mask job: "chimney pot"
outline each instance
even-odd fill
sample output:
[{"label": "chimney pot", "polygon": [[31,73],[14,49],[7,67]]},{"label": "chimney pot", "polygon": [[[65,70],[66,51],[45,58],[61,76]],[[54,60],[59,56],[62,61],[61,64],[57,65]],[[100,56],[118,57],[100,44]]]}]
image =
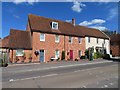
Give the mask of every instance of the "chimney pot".
[{"label": "chimney pot", "polygon": [[72,23],[75,27],[75,18],[72,19]]}]

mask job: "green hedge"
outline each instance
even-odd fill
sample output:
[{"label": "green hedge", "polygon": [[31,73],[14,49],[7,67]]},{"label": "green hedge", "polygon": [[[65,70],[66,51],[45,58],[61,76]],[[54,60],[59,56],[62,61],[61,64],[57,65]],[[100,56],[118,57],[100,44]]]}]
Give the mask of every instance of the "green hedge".
[{"label": "green hedge", "polygon": [[109,54],[105,54],[103,57],[103,59],[110,59],[110,55]]},{"label": "green hedge", "polygon": [[65,51],[62,51],[61,61],[62,60],[66,59],[65,58]]},{"label": "green hedge", "polygon": [[100,52],[95,52],[94,55],[94,59],[103,58],[103,54],[99,53]]}]

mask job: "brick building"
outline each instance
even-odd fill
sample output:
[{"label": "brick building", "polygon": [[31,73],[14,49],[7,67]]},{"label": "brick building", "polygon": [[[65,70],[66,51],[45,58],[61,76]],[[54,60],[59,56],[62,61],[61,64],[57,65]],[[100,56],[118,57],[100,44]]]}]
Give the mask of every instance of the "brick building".
[{"label": "brick building", "polygon": [[[40,61],[41,62],[45,62],[50,61],[51,58],[60,59],[61,61],[62,57],[62,54],[64,51],[65,55],[65,60],[76,60],[74,59],[79,58],[83,55],[85,55],[85,51],[88,47],[87,48],[86,41],[87,43],[86,37],[91,37],[109,40],[109,39],[110,38],[100,31],[96,29],[89,28],[82,26],[76,25],[75,23],[75,19],[72,19],[72,22],[66,22],[43,17],[31,14],[29,15],[28,16],[28,21],[26,31],[13,29],[10,30],[9,41],[9,46],[10,58],[11,62],[16,62],[16,57],[18,58],[17,62],[22,62],[20,61],[28,62],[30,61],[29,58],[32,57],[32,62],[36,62]],[[22,57],[25,56],[26,58]],[[95,35],[94,33],[95,31]],[[96,44],[95,46],[97,46]]]},{"label": "brick building", "polygon": [[110,36],[110,46],[111,54],[114,56],[120,56],[120,34],[114,34]]}]

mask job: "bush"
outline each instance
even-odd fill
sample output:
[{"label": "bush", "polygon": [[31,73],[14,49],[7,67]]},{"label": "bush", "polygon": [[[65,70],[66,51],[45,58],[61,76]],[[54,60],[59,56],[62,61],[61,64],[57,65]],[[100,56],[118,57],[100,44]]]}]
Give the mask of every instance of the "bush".
[{"label": "bush", "polygon": [[103,54],[102,54],[98,52],[94,53],[94,59],[101,58],[103,58]]},{"label": "bush", "polygon": [[65,51],[62,51],[62,55],[61,60],[64,60],[65,58]]},{"label": "bush", "polygon": [[85,56],[81,56],[80,59],[85,59],[86,57]]},{"label": "bush", "polygon": [[89,50],[85,50],[85,55],[88,59],[89,57]]},{"label": "bush", "polygon": [[78,58],[76,58],[75,61],[78,61]]},{"label": "bush", "polygon": [[110,59],[110,55],[109,54],[105,54],[103,57],[103,59]]},{"label": "bush", "polygon": [[7,67],[8,66],[7,62],[6,62],[2,59],[0,57],[0,67]]}]

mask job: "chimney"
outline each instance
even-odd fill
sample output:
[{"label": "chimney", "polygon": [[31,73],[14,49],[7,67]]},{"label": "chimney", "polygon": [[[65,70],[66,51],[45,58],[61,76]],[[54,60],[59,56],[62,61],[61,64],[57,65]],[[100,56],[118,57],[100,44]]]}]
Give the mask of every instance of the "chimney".
[{"label": "chimney", "polygon": [[72,23],[75,27],[75,18],[72,19]]}]

